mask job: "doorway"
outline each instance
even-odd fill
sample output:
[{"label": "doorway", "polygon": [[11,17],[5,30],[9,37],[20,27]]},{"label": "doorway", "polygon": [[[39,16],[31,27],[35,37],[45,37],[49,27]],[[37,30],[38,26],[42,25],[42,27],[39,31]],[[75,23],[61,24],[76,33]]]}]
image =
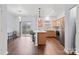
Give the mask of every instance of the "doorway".
[{"label": "doorway", "polygon": [[22,21],[20,27],[21,25],[21,36],[30,36],[31,30],[32,32],[32,22],[30,21]]}]

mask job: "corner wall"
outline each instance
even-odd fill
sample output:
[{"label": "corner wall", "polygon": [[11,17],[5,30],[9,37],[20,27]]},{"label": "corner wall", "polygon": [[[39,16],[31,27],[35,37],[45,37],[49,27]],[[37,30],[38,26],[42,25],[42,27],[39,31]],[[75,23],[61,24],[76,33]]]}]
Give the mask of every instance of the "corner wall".
[{"label": "corner wall", "polygon": [[3,55],[8,53],[7,50],[7,27],[6,24],[7,26],[6,19],[6,14],[7,16],[6,11],[6,5],[0,5],[0,55]]},{"label": "corner wall", "polygon": [[77,15],[76,26],[76,52],[75,50],[76,54],[78,54],[79,56],[79,4],[77,7]]},{"label": "corner wall", "polygon": [[65,11],[66,12],[65,15],[65,50],[67,53],[71,53],[75,51],[75,41],[76,29],[76,7],[72,6],[70,8]]}]

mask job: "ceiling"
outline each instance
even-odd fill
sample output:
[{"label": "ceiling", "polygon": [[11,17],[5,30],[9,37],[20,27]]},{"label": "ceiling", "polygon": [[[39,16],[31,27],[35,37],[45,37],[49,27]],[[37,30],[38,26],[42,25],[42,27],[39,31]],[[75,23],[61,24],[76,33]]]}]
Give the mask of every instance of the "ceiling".
[{"label": "ceiling", "polygon": [[62,4],[8,4],[7,7],[7,11],[12,14],[16,15],[20,15],[33,16],[37,16],[38,14],[38,8],[42,8],[41,9],[40,15],[43,17],[44,16],[57,16],[62,13],[64,13],[64,12],[66,8],[65,7],[70,5]]}]

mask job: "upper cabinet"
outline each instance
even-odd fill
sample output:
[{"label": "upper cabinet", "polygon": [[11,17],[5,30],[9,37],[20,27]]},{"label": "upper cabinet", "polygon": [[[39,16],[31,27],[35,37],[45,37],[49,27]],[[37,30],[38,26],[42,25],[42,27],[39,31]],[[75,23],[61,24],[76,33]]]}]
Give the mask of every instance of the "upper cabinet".
[{"label": "upper cabinet", "polygon": [[63,28],[64,26],[64,17],[62,17],[58,19],[53,19],[49,21],[45,21],[44,19],[38,19],[37,22],[38,29],[39,29],[43,30],[42,29],[46,30],[50,30],[60,26]]},{"label": "upper cabinet", "polygon": [[51,29],[51,25],[50,21],[44,21],[44,29],[46,30],[50,30]]},{"label": "upper cabinet", "polygon": [[61,26],[64,26],[64,18],[63,16],[60,20],[61,20],[60,23],[61,21]]},{"label": "upper cabinet", "polygon": [[43,19],[38,19],[37,21],[37,25],[38,29],[43,29],[44,25],[44,23]]},{"label": "upper cabinet", "polygon": [[60,26],[64,26],[64,17],[61,18],[56,20],[52,20],[51,23],[52,21],[51,25],[52,23],[52,27]]},{"label": "upper cabinet", "polygon": [[58,26],[57,25],[57,20],[51,20],[52,27]]}]

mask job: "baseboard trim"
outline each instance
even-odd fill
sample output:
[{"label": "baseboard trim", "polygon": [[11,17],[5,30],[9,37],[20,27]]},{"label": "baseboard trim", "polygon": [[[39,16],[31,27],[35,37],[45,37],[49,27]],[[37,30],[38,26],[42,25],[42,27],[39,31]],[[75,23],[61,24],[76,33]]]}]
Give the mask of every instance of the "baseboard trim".
[{"label": "baseboard trim", "polygon": [[7,55],[9,53],[7,52],[9,51],[5,52],[0,51],[0,55]]},{"label": "baseboard trim", "polygon": [[36,43],[33,45],[38,46],[38,44]]},{"label": "baseboard trim", "polygon": [[65,49],[64,50],[67,54],[71,54],[75,51]]},{"label": "baseboard trim", "polygon": [[79,52],[77,51],[73,52],[77,55],[79,55]]},{"label": "baseboard trim", "polygon": [[6,55],[8,54],[8,50],[6,53],[3,54]]}]

